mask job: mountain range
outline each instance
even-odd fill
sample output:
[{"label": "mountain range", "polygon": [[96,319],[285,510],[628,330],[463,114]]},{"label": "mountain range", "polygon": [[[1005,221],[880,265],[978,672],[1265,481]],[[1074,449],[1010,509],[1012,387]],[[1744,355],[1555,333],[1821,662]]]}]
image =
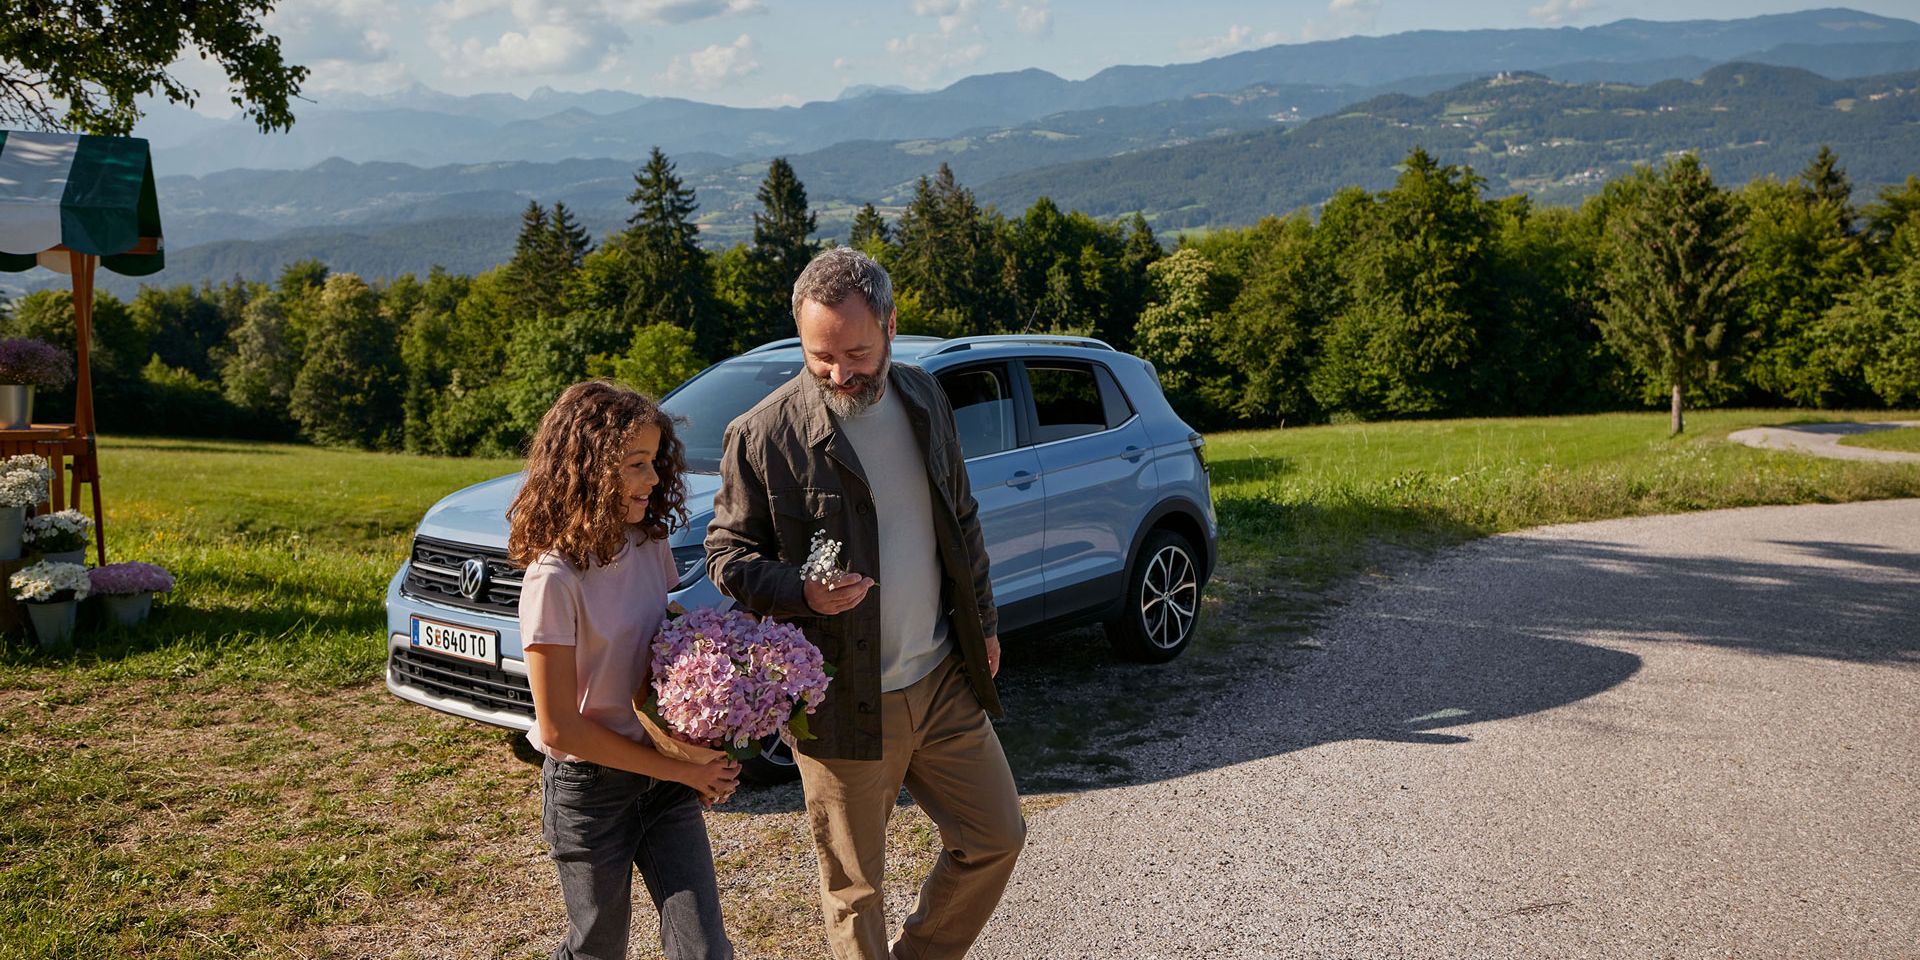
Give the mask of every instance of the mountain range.
[{"label": "mountain range", "polygon": [[1344,185],[1381,186],[1414,142],[1487,175],[1492,193],[1527,192],[1551,201],[1576,197],[1602,177],[1671,149],[1702,149],[1723,182],[1798,169],[1810,144],[1831,141],[1861,183],[1892,181],[1916,170],[1909,94],[1920,65],[1920,23],[1844,10],[1817,10],[1728,21],[1625,21],[1585,28],[1419,32],[1275,46],[1188,64],[1112,67],[1079,81],[1036,70],[969,77],[935,92],[865,87],[801,107],[746,109],[612,91],[456,95],[415,87],[378,97],[335,96],[303,109],[291,134],[263,137],[242,120],[219,121],[171,108],[157,109],[137,130],[153,143],[171,266],[149,283],[266,276],[304,255],[377,276],[424,269],[434,263],[471,273],[504,259],[527,201],[568,203],[598,237],[621,225],[636,163],[654,145],[666,150],[699,195],[704,236],[717,245],[744,239],[768,159],[789,157],[831,237],[865,201],[896,208],[943,161],[985,199],[1016,212],[1044,193],[1064,206],[1104,215],[1141,209],[1163,230],[1240,222],[1315,203]]}]

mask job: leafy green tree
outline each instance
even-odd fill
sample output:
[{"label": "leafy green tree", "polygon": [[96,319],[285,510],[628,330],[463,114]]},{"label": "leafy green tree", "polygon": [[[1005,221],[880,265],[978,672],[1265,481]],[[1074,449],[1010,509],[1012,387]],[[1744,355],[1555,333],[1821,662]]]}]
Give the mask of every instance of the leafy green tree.
[{"label": "leafy green tree", "polygon": [[1491,206],[1479,196],[1484,180],[1469,168],[1441,164],[1418,147],[1407,158],[1393,189],[1379,195],[1370,206],[1353,201],[1352,219],[1342,227],[1356,230],[1335,261],[1347,288],[1343,306],[1323,328],[1321,358],[1312,378],[1313,397],[1323,407],[1364,417],[1387,415],[1433,415],[1461,409],[1470,398],[1473,362],[1480,348],[1478,321],[1488,313],[1486,274],[1494,218]]},{"label": "leafy green tree", "polygon": [[1894,270],[1866,278],[1854,289],[1845,293],[1822,320],[1821,350],[1813,362],[1837,370],[1856,372],[1882,401],[1894,407],[1920,402],[1920,255],[1908,256]]},{"label": "leafy green tree", "polygon": [[259,297],[248,305],[240,325],[232,331],[228,349],[221,363],[220,376],[223,395],[230,403],[263,419],[285,421],[290,419],[290,403],[294,382],[301,366],[301,359],[295,343],[287,310],[281,297]]},{"label": "leafy green tree", "polygon": [[[203,379],[217,377],[214,351],[227,342],[230,323],[237,321],[244,308],[233,310],[233,303],[244,304],[246,297],[243,291],[223,305],[223,297],[212,288],[197,290],[185,284],[168,288],[142,287],[130,305],[133,321],[147,341],[149,350],[170,367],[184,369]],[[239,284],[234,284],[228,289],[239,290]]]},{"label": "leafy green tree", "polygon": [[647,163],[635,176],[636,187],[626,199],[636,207],[622,241],[631,257],[632,274],[622,315],[630,330],[656,323],[669,323],[693,331],[705,357],[718,357],[725,349],[728,341],[711,308],[711,268],[708,255],[698,244],[699,228],[692,220],[697,207],[694,190],[684,186],[664,153],[654,147]]},{"label": "leafy green tree", "polygon": [[308,335],[308,345],[289,397],[290,411],[306,435],[317,443],[391,449],[401,444],[403,374],[392,321],[381,310],[379,297],[366,283],[350,273],[330,276],[321,292]]},{"label": "leafy green tree", "polygon": [[1920,176],[1909,176],[1902,185],[1885,187],[1880,192],[1878,201],[1867,206],[1864,212],[1867,223],[1867,239],[1870,257],[1875,267],[1883,272],[1897,271],[1903,262],[1920,250]]},{"label": "leafy green tree", "polygon": [[1686,154],[1666,162],[1658,171],[1642,166],[1632,175],[1626,200],[1609,215],[1603,240],[1598,325],[1609,343],[1634,366],[1650,388],[1670,387],[1672,433],[1683,433],[1686,396],[1706,391],[1722,381],[1728,367],[1739,361],[1754,342],[1741,296],[1745,272],[1740,253],[1743,226],[1732,198],[1714,182],[1696,155]]},{"label": "leafy green tree", "polygon": [[1229,382],[1216,389],[1224,414],[1235,422],[1260,425],[1309,422],[1320,414],[1308,387],[1317,358],[1318,334],[1334,301],[1339,281],[1314,241],[1312,222],[1303,214],[1284,218],[1268,217],[1246,230],[1218,232],[1199,241],[1196,248],[1237,279],[1237,291],[1217,320],[1224,328],[1216,337],[1220,359],[1229,371]]},{"label": "leafy green tree", "polygon": [[1600,218],[1591,211],[1558,207],[1536,209],[1526,197],[1511,197],[1497,204],[1496,229],[1485,283],[1489,289],[1489,312],[1480,324],[1481,346],[1473,364],[1472,410],[1495,414],[1539,414],[1611,409],[1631,403],[1636,397],[1617,354],[1606,346],[1594,321],[1598,295],[1593,267],[1600,240]]},{"label": "leafy green tree", "polygon": [[291,106],[308,74],[307,68],[283,62],[279,40],[265,31],[263,22],[274,7],[272,0],[204,0],[191,4],[148,3],[137,0],[39,0],[7,4],[0,22],[0,126],[74,130],[102,135],[126,135],[142,113],[137,97],[154,95],[191,107],[199,93],[171,71],[191,50],[216,63],[226,78],[232,102],[265,132],[288,129],[294,121]]},{"label": "leafy green tree", "polygon": [[1745,219],[1742,251],[1747,268],[1743,291],[1748,315],[1747,326],[1759,334],[1758,346],[1743,371],[1748,384],[1799,406],[1819,406],[1859,400],[1865,389],[1856,372],[1836,370],[1815,360],[1823,350],[1824,327],[1820,321],[1843,293],[1858,283],[1865,268],[1864,251],[1850,230],[1854,213],[1844,205],[1847,192],[1843,177],[1835,187],[1833,168],[1824,163],[1831,155],[1823,152],[1799,181],[1784,183],[1770,178],[1753,181],[1737,194]]},{"label": "leafy green tree", "polygon": [[734,353],[765,342],[792,335],[795,324],[791,309],[792,286],[820,247],[810,238],[817,226],[817,216],[809,210],[806,190],[785,158],[775,158],[756,194],[763,210],[754,214],[752,242],[746,251],[746,300],[731,348]]},{"label": "leafy green tree", "polygon": [[659,398],[705,367],[690,332],[668,324],[657,324],[638,330],[624,355],[611,357],[602,355],[589,358],[589,374],[618,380],[653,398]]},{"label": "leafy green tree", "polygon": [[1152,296],[1132,336],[1136,352],[1154,365],[1169,400],[1182,414],[1204,426],[1222,424],[1242,393],[1243,374],[1229,358],[1226,346],[1238,334],[1224,312],[1237,293],[1235,279],[1192,247],[1180,249],[1149,267]]},{"label": "leafy green tree", "polygon": [[550,213],[536,201],[530,201],[522,216],[522,226],[516,240],[515,252],[506,266],[504,289],[521,310],[553,313],[562,311],[565,288],[591,246],[591,240],[564,204],[556,203]]}]

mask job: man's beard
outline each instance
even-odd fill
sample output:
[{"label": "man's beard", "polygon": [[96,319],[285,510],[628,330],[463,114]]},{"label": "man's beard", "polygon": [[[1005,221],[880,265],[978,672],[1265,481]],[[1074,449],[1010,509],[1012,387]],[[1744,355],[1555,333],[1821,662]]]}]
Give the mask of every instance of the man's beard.
[{"label": "man's beard", "polygon": [[879,400],[885,385],[891,362],[891,347],[889,343],[885,348],[878,371],[871,375],[860,375],[849,379],[849,385],[856,388],[850,393],[835,388],[830,378],[813,374],[814,385],[822,400],[835,415],[843,418],[862,416]]}]

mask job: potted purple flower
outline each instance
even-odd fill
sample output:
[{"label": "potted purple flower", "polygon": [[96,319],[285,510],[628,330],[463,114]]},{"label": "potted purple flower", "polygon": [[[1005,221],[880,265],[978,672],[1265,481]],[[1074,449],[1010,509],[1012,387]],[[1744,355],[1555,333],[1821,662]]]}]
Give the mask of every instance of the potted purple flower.
[{"label": "potted purple flower", "polygon": [[100,597],[103,607],[112,622],[125,627],[137,626],[146,620],[151,610],[152,595],[157,592],[170,592],[174,585],[175,578],[162,567],[148,563],[134,561],[109,564],[91,569],[87,574],[92,594]]},{"label": "potted purple flower", "polygon": [[0,338],[0,428],[23,428],[31,425],[34,387],[62,388],[74,379],[73,361],[69,352],[39,340],[28,338]]}]

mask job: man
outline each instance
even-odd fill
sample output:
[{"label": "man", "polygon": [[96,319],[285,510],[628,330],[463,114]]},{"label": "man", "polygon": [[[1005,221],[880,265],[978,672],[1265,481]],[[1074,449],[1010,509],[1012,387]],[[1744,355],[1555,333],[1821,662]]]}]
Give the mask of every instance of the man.
[{"label": "man", "polygon": [[[810,727],[816,738],[795,745],[819,861],[823,907],[831,950],[840,960],[959,958],[970,948],[1000,899],[1026,835],[1013,779],[988,715],[1001,713],[993,682],[1000,656],[987,556],[950,407],[939,385],[920,369],[890,363],[895,317],[889,277],[876,261],[845,246],[816,256],[797,281],[791,299],[806,364],[802,372],[728,427],[721,460],[722,484],[706,543],[708,573],[721,590],[749,610],[799,624],[838,671]],[[890,951],[883,899],[885,827],[903,784],[940,830],[944,848]],[[801,578],[816,532],[841,543],[846,573],[826,583]]]}]

